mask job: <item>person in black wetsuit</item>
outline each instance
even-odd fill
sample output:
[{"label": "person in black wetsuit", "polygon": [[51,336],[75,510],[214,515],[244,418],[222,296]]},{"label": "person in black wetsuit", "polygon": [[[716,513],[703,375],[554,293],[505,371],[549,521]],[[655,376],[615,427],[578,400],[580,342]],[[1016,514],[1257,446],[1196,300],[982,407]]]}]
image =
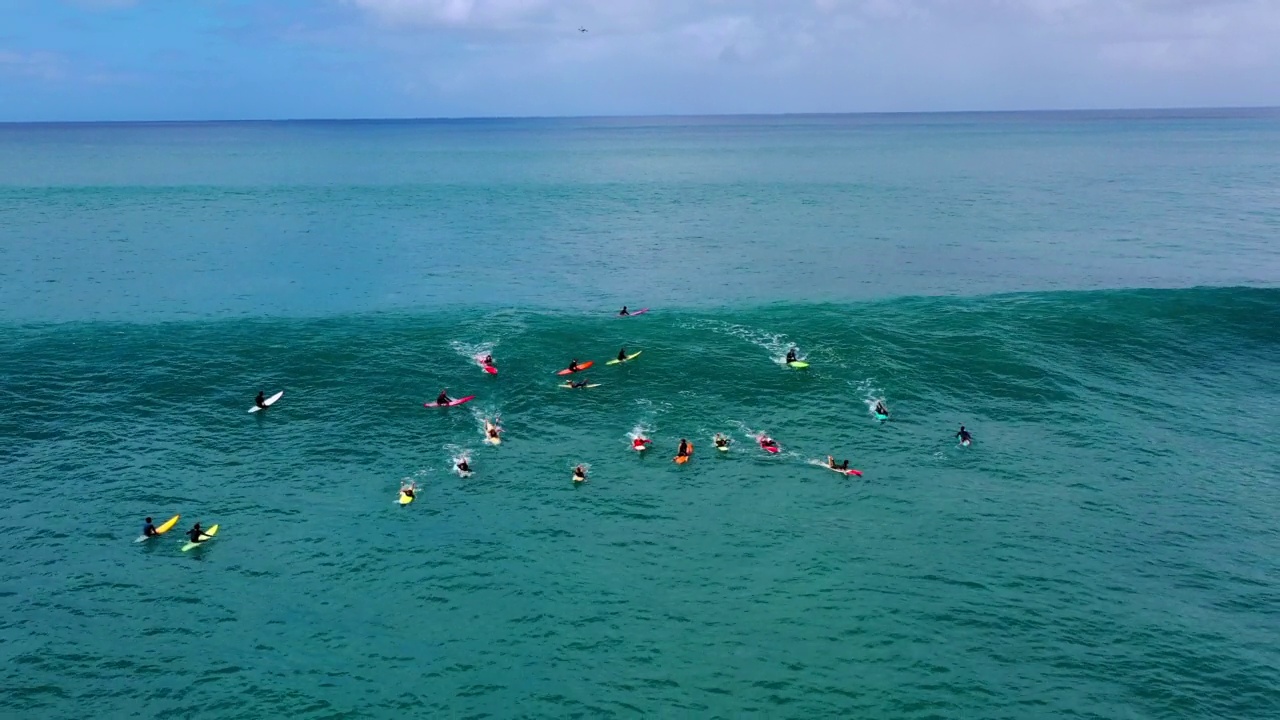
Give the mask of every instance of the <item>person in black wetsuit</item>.
[{"label": "person in black wetsuit", "polygon": [[204,533],[199,522],[197,522],[186,534],[192,543],[200,543],[206,540]]},{"label": "person in black wetsuit", "polygon": [[682,438],[679,445],[677,453],[677,457],[683,457],[688,456],[688,443],[686,439]]},{"label": "person in black wetsuit", "polygon": [[586,470],[581,464],[575,467],[573,474],[573,481],[579,483],[587,481],[587,474]]},{"label": "person in black wetsuit", "polygon": [[575,389],[583,388],[590,382],[586,379],[578,381],[571,381],[570,386]]},{"label": "person in black wetsuit", "polygon": [[793,347],[789,349],[786,355],[786,363],[796,362],[798,360],[797,353],[797,349]]},{"label": "person in black wetsuit", "polygon": [[255,399],[255,405],[259,408],[266,408],[264,392],[260,390]]},{"label": "person in black wetsuit", "polygon": [[578,371],[579,367],[578,366],[578,361],[575,357],[570,363],[568,367],[569,372],[573,373]]},{"label": "person in black wetsuit", "polygon": [[625,362],[627,359],[626,347],[622,347],[616,359],[620,362]]},{"label": "person in black wetsuit", "polygon": [[875,413],[885,416],[889,416],[889,411],[884,405],[882,401],[877,401],[875,408]]},{"label": "person in black wetsuit", "polygon": [[143,530],[143,535],[147,537],[151,537],[159,535],[158,531],[154,525],[151,517],[145,517],[145,524]]},{"label": "person in black wetsuit", "polygon": [[447,389],[441,391],[436,400],[436,404],[441,406],[448,405],[452,400],[447,394]]},{"label": "person in black wetsuit", "polygon": [[489,366],[493,366],[494,362],[491,354],[487,354],[482,361],[484,365]]},{"label": "person in black wetsuit", "polygon": [[620,316],[626,316],[630,314],[628,310],[628,307],[624,305],[619,313]]},{"label": "person in black wetsuit", "polygon": [[849,470],[849,462],[846,458],[841,464],[835,464],[833,456],[828,456],[827,459],[828,467],[835,470]]},{"label": "person in black wetsuit", "polygon": [[971,442],[972,438],[970,433],[964,428],[966,427],[962,425],[956,435],[960,439],[962,443]]},{"label": "person in black wetsuit", "polygon": [[465,458],[458,462],[456,467],[459,471],[464,473],[468,473],[472,472],[468,462]]}]

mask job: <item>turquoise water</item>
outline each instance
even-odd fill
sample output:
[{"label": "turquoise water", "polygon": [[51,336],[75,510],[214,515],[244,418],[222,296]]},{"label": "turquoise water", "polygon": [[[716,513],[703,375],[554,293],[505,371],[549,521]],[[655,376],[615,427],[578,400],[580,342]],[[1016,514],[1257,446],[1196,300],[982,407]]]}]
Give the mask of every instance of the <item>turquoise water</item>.
[{"label": "turquoise water", "polygon": [[[1270,718],[1280,712],[1280,449],[1280,289],[1276,286],[1280,125],[1273,113],[556,121],[449,123],[0,127],[0,624],[0,714],[209,717],[596,716]],[[211,544],[183,554],[178,534],[135,545],[143,516],[223,525]],[[599,389],[564,391],[553,373],[573,358],[603,362],[624,346],[644,353],[631,364],[587,371]],[[481,444],[481,418],[499,413],[508,433],[500,448]],[[443,387],[478,399],[447,411],[421,407]],[[812,464],[830,453],[865,472],[857,481]],[[268,413],[246,413],[259,389],[286,393]],[[404,509],[394,502],[402,478],[420,483],[420,499]],[[779,363],[793,342],[813,365],[799,372]],[[767,457],[751,440],[760,431],[777,438],[784,453]],[[697,446],[687,466],[669,461],[682,436]],[[501,372],[487,377],[471,358],[491,349]],[[463,481],[449,468],[466,451],[477,473]],[[627,449],[636,430],[656,440],[643,457]],[[622,303],[655,310],[637,319],[611,316]],[[735,438],[727,455],[711,450],[715,431]],[[886,424],[868,412],[877,397],[894,411]],[[577,462],[591,464],[588,484],[569,482]],[[975,444],[960,449],[952,435],[964,422]]]}]

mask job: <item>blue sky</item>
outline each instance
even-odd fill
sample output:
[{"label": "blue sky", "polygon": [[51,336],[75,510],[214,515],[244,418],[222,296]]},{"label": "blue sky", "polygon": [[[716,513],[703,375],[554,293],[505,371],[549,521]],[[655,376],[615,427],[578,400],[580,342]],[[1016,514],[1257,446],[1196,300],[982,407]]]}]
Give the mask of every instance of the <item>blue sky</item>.
[{"label": "blue sky", "polygon": [[288,118],[329,118],[895,111],[1279,105],[1280,94],[1280,0],[613,0],[0,0],[0,121]]}]

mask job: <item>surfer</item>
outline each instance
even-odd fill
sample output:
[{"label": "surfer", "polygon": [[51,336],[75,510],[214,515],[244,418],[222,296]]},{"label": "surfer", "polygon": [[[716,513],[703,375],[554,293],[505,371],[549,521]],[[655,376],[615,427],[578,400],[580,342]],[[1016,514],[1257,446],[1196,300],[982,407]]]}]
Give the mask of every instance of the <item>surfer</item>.
[{"label": "surfer", "polygon": [[717,433],[714,438],[714,442],[717,448],[727,448],[729,444],[729,439],[721,433]]},{"label": "surfer", "polygon": [[194,524],[193,528],[186,533],[191,543],[202,543],[205,539],[203,531],[199,522]]},{"label": "surfer", "polygon": [[829,455],[827,458],[828,467],[834,470],[849,470],[849,462],[846,458],[841,464],[837,465],[834,461],[834,457]]},{"label": "surfer", "polygon": [[416,483],[411,483],[409,484],[402,484],[400,492],[407,497],[412,499],[416,497]]},{"label": "surfer", "polygon": [[494,424],[486,420],[486,434],[489,439],[494,440],[499,439],[500,429]]},{"label": "surfer", "polygon": [[568,369],[570,373],[577,372],[579,368],[578,365],[578,361],[575,357],[569,364]]},{"label": "surfer", "polygon": [[472,471],[466,458],[463,458],[458,462],[456,466],[458,470],[462,473],[471,473]]},{"label": "surfer", "polygon": [[255,399],[255,403],[256,407],[261,408],[266,408],[264,392],[260,390]]},{"label": "surfer", "polygon": [[956,437],[958,437],[962,443],[967,443],[971,442],[972,438],[970,433],[966,430],[964,425],[961,425],[959,430],[956,434]]},{"label": "surfer", "polygon": [[682,438],[679,445],[676,457],[685,457],[689,455],[689,450],[688,443],[686,439]]},{"label": "surfer", "polygon": [[440,392],[436,400],[436,404],[440,406],[445,406],[451,403],[452,399],[447,395],[447,388]]},{"label": "surfer", "polygon": [[159,534],[155,526],[154,525],[151,517],[145,517],[145,524],[142,532],[143,536],[149,537],[158,536]]},{"label": "surfer", "polygon": [[588,383],[588,379],[584,379],[579,381],[571,381],[570,384],[571,388],[577,389],[586,387]]},{"label": "surfer", "polygon": [[879,415],[888,417],[889,413],[888,409],[884,405],[882,401],[877,401],[874,412]]},{"label": "surfer", "polygon": [[759,443],[762,448],[777,448],[778,444],[773,439],[766,435],[762,435],[759,439]]},{"label": "surfer", "polygon": [[628,307],[624,305],[619,313],[619,316],[626,316],[630,315],[629,310],[628,312]]},{"label": "surfer", "polygon": [[787,351],[785,363],[790,363],[798,361],[797,353],[797,349],[793,347]]},{"label": "surfer", "polygon": [[636,450],[641,450],[646,448],[652,441],[642,435],[634,438],[632,446]]},{"label": "surfer", "polygon": [[483,364],[488,367],[493,367],[494,361],[491,354],[486,354],[482,361]]},{"label": "surfer", "polygon": [[627,359],[626,347],[622,347],[617,357],[618,362],[625,362]]},{"label": "surfer", "polygon": [[576,483],[581,483],[587,481],[587,474],[583,465],[577,465],[573,472],[573,481]]}]

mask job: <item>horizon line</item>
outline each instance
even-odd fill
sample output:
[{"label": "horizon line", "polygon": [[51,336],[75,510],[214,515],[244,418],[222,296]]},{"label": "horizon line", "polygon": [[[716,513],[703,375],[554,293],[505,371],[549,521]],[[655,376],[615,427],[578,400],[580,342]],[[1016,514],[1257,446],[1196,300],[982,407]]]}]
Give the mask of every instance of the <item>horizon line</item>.
[{"label": "horizon line", "polygon": [[1236,106],[1117,107],[974,110],[855,111],[845,112],[824,111],[808,112],[704,113],[601,114],[589,115],[468,115],[358,117],[276,117],[220,119],[194,119],[2,120],[0,126],[33,125],[184,124],[349,123],[466,122],[540,120],[590,120],[752,118],[859,117],[990,115],[1055,115],[1106,113],[1126,114],[1141,113],[1208,113],[1274,111],[1280,110],[1280,105]]}]

